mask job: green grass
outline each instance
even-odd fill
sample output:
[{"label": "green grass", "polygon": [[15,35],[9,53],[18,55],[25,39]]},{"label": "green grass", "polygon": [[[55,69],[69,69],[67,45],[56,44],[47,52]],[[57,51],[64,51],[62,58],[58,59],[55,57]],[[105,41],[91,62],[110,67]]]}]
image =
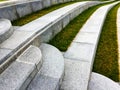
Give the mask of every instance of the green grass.
[{"label": "green grass", "polygon": [[12,22],[13,25],[16,26],[20,26],[28,23],[46,14],[50,12],[65,6],[75,3],[76,2],[68,2],[66,3],[65,3],[57,5],[52,6],[44,9],[31,14],[25,16]]},{"label": "green grass", "polygon": [[90,8],[86,10],[73,20],[59,33],[48,43],[51,44],[56,47],[60,50],[62,51],[66,51],[69,46],[78,32],[79,32],[80,29],[86,21],[93,13],[93,12],[101,6],[103,5],[104,4],[100,5],[99,5],[91,7]]},{"label": "green grass", "polygon": [[120,4],[118,4],[118,5],[111,9],[107,16],[105,21],[103,27],[99,42],[98,47],[96,54],[95,60],[93,68],[93,71],[104,75],[112,79],[113,80],[118,82],[119,80],[119,76],[118,61],[118,53],[117,38],[116,20],[117,10],[120,6]]},{"label": "green grass", "polygon": [[7,1],[5,0],[0,0],[0,2],[3,1]]}]

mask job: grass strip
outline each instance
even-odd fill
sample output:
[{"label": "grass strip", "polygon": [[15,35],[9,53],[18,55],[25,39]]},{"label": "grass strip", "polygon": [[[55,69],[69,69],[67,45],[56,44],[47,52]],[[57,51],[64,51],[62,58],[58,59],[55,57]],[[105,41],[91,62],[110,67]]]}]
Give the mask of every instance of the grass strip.
[{"label": "grass strip", "polygon": [[60,50],[62,51],[66,51],[69,46],[78,32],[79,32],[80,29],[84,24],[87,20],[94,12],[95,11],[100,7],[103,5],[107,5],[105,4],[102,4],[98,5],[91,7],[90,8],[86,10],[73,20],[59,33],[48,43],[51,44],[56,47]]},{"label": "grass strip", "polygon": [[93,69],[93,71],[104,75],[112,79],[113,80],[118,82],[119,80],[119,76],[118,61],[118,52],[117,37],[117,28],[116,23],[117,15],[117,11],[120,6],[120,4],[117,5],[111,9],[109,13],[108,13],[102,29],[102,31],[98,45],[98,46],[95,59]]},{"label": "grass strip", "polygon": [[39,11],[33,13],[25,16],[19,19],[13,21],[12,24],[12,25],[17,26],[21,26],[30,22],[46,14],[55,10],[63,7],[74,3],[76,2],[66,2],[68,3],[63,3],[49,7]]},{"label": "grass strip", "polygon": [[0,0],[0,2],[3,1],[7,1],[5,0]]}]

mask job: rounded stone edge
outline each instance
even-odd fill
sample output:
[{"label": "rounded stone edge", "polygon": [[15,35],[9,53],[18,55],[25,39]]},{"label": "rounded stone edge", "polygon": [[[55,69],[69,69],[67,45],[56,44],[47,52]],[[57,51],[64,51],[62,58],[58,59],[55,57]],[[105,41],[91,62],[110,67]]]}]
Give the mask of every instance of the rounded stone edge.
[{"label": "rounded stone edge", "polygon": [[[58,53],[62,60],[63,59],[63,60],[61,61],[62,63],[61,64],[59,63],[60,65],[59,66],[63,67],[61,68],[61,71],[58,76],[52,76],[52,75],[49,75],[49,74],[51,74],[51,73],[48,73],[47,74],[44,72],[44,70],[43,70],[44,68],[41,70],[41,74],[45,76],[52,77],[52,78],[57,78],[60,81],[57,83],[56,90],[59,90],[60,87],[62,83],[63,77],[64,77],[65,69],[64,66],[66,65],[64,64],[64,58],[62,52],[59,51],[56,47],[53,46],[48,44],[43,43],[40,45],[40,49],[41,49],[43,56],[43,59],[44,59],[44,54],[46,54],[46,51],[53,50],[53,52],[58,52],[56,54]],[[51,52],[51,54],[54,54]],[[59,69],[58,71],[60,71]],[[58,57],[55,57],[58,58]],[[43,63],[44,63],[44,60]],[[48,49],[46,50],[46,49]],[[44,52],[45,51],[45,52]],[[44,65],[44,64],[43,64]],[[56,65],[57,66],[57,65]],[[52,69],[51,69],[52,70]],[[47,75],[48,74],[48,75]]]},{"label": "rounded stone edge", "polygon": [[17,59],[16,61],[26,63],[35,65],[37,70],[39,71],[42,66],[43,63],[42,54],[41,50],[37,47],[32,45],[30,45]]},{"label": "rounded stone edge", "polygon": [[91,78],[89,83],[88,90],[120,90],[120,85],[112,80],[100,74],[93,72],[91,74]]},{"label": "rounded stone edge", "polygon": [[14,30],[10,21],[11,20],[5,19],[0,19],[1,20],[5,21],[7,23],[4,23],[8,25],[5,25],[9,27],[4,29],[6,30],[4,30],[5,32],[4,33],[0,33],[0,43],[4,42],[6,39],[7,39],[13,34]]}]

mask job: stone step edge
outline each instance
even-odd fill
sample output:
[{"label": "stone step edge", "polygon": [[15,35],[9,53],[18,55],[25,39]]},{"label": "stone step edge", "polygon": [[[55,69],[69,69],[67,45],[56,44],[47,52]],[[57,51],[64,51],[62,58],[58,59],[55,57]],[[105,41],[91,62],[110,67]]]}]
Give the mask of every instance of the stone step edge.
[{"label": "stone step edge", "polygon": [[63,55],[57,48],[53,46],[48,44],[42,43],[40,46],[41,51],[43,56],[43,64],[40,70],[33,80],[31,82],[27,89],[28,90],[59,90],[59,88],[62,82],[62,80],[64,76],[64,60]]},{"label": "stone step edge", "polygon": [[38,72],[40,69],[42,65],[42,56],[41,51],[38,47],[32,46],[28,47],[17,59],[17,60],[12,63],[0,76],[0,89],[3,90],[26,90],[26,88],[34,77]]}]

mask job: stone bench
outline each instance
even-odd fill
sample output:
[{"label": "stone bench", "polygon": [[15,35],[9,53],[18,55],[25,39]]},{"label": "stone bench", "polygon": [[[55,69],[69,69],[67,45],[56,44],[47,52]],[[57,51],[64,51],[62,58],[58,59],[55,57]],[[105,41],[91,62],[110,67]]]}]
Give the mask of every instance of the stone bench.
[{"label": "stone bench", "polygon": [[1,72],[7,67],[9,63],[15,59],[21,52],[22,51],[26,48],[31,44],[38,46],[39,46],[41,42],[47,42],[52,38],[59,32],[74,18],[88,8],[92,6],[100,3],[101,2],[92,1],[87,1],[85,2],[81,2],[75,3],[73,4],[62,8],[54,11],[33,21],[15,30],[12,36],[1,44],[0,47],[0,61],[1,63],[0,68],[0,72]]},{"label": "stone bench", "polygon": [[96,54],[96,50],[98,42],[102,28],[104,22],[107,14],[110,9],[114,6],[120,2],[116,2],[114,3],[100,7],[99,9],[95,11],[83,26],[80,31],[75,38],[65,54],[64,53],[65,61],[65,75],[61,89],[62,90],[86,90],[88,89],[88,85],[91,74],[92,69],[95,55]]}]

